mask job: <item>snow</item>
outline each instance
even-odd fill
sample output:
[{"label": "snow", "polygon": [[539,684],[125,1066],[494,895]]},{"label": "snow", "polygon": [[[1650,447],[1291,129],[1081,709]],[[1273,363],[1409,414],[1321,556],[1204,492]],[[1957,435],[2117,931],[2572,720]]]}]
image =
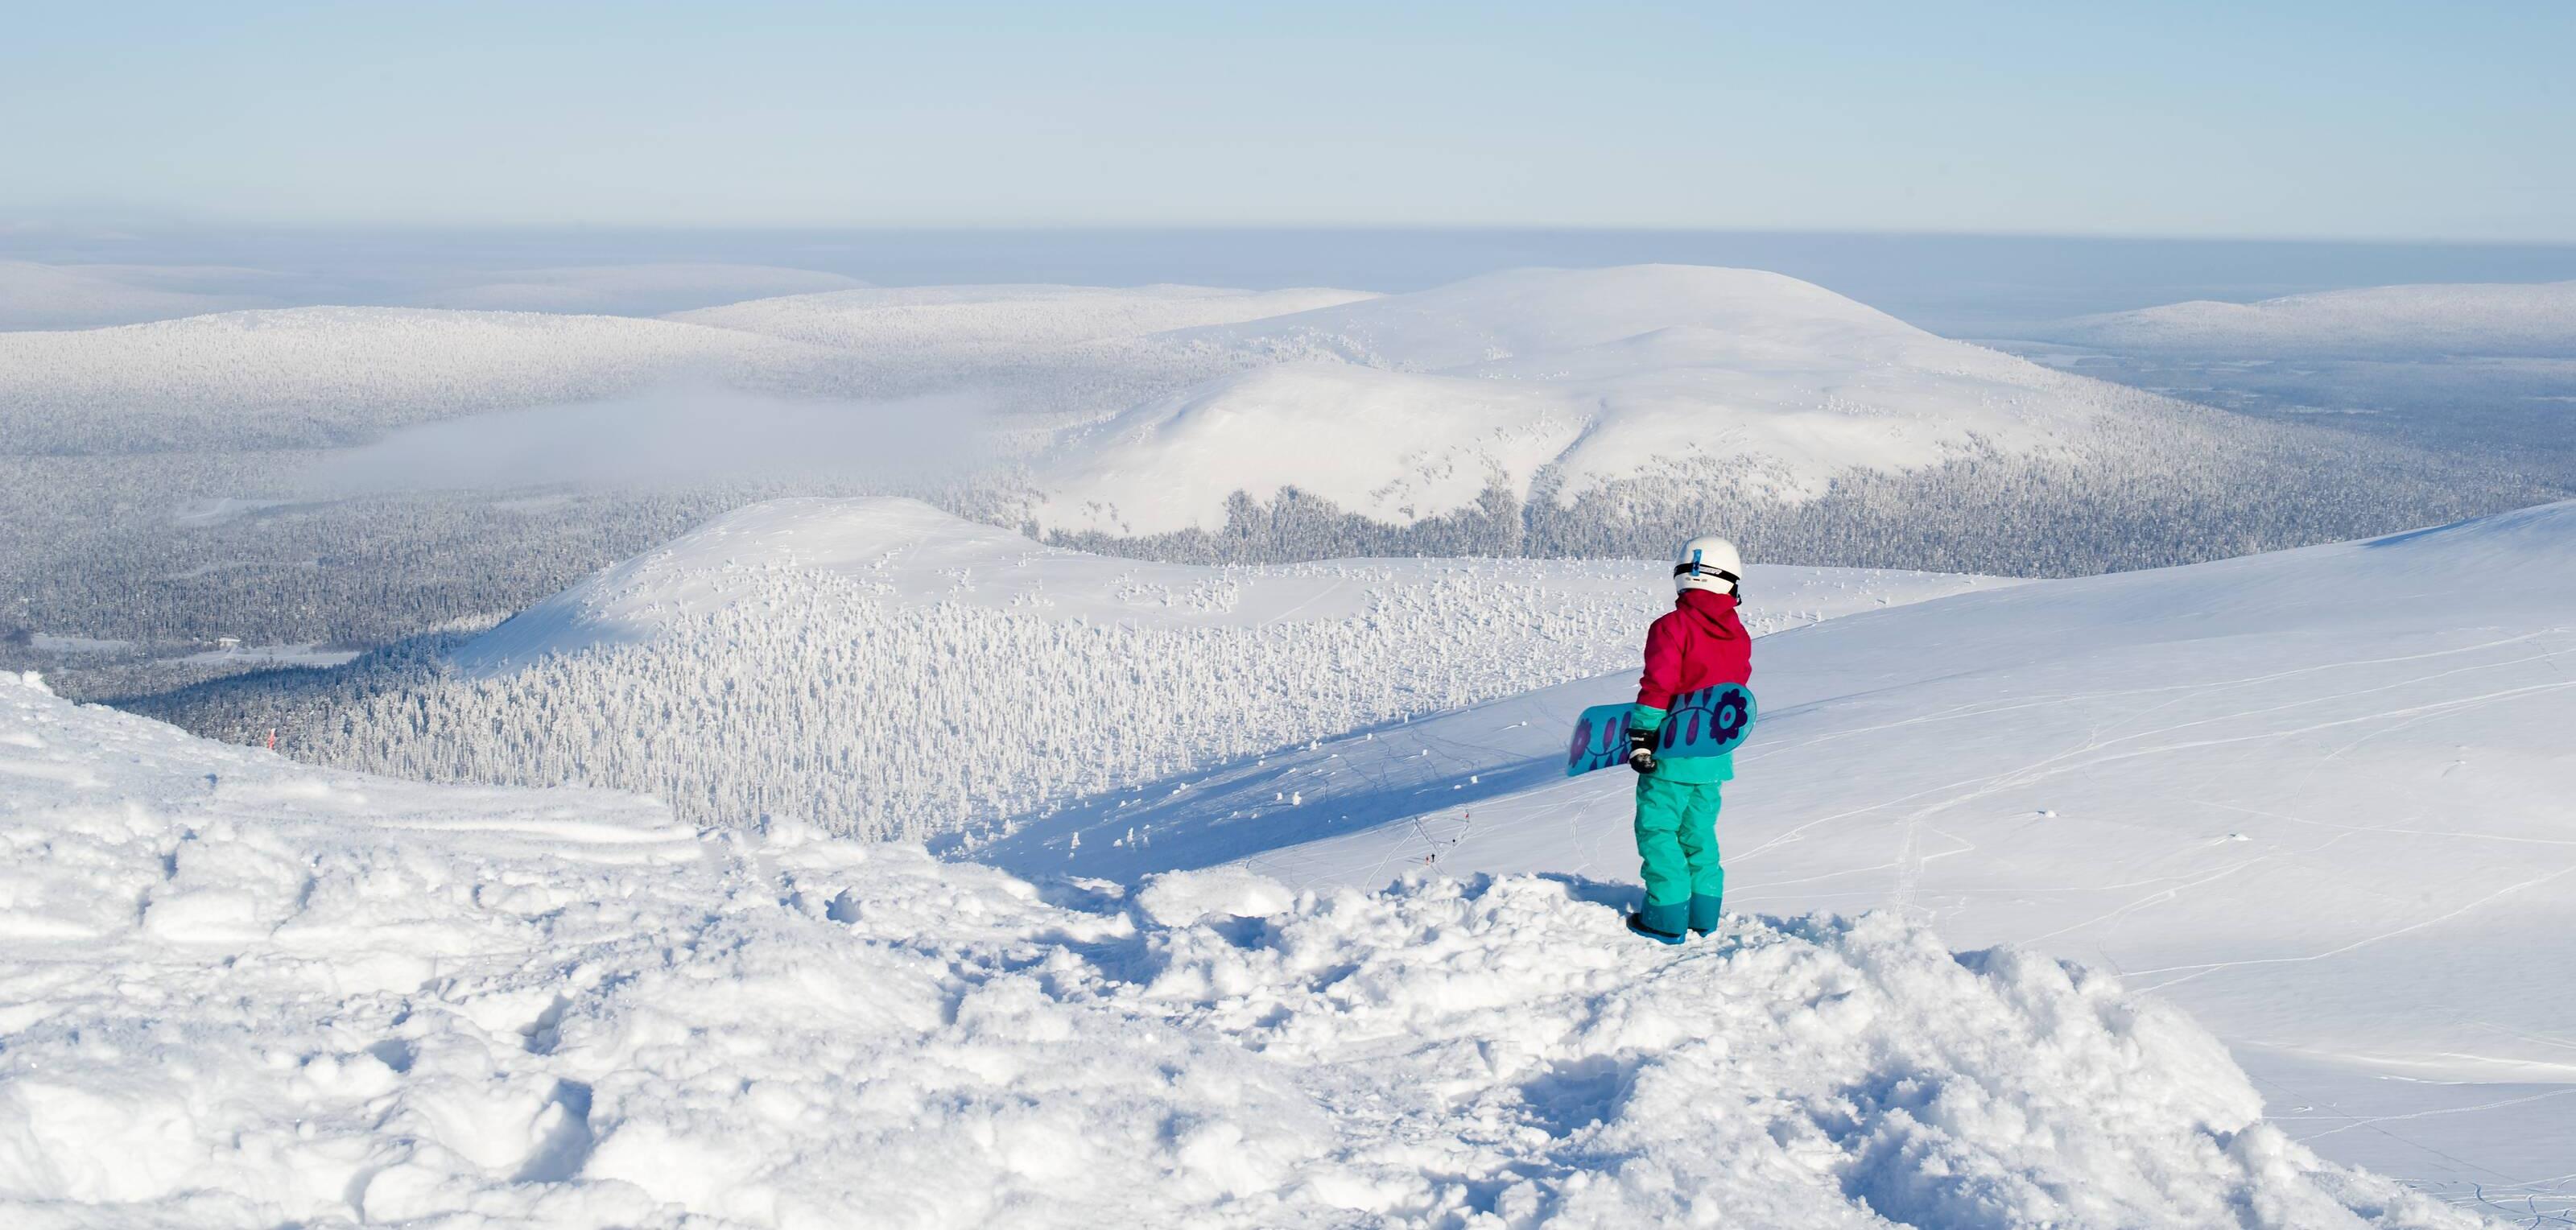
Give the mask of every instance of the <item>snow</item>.
[{"label": "snow", "polygon": [[828,370],[834,360],[826,351],[733,331],[622,317],[395,308],[324,307],[235,312],[92,330],[0,334],[0,403],[16,402],[23,413],[99,408],[121,415],[246,415],[276,417],[326,412],[374,422],[593,398],[628,389],[691,378],[785,378]]},{"label": "snow", "polygon": [[2177,1011],[2106,976],[2009,948],[1957,954],[1897,915],[1740,920],[1726,939],[1677,951],[1626,942],[1590,884],[1556,878],[1419,878],[1384,892],[1296,892],[1240,872],[1047,887],[907,848],[836,841],[791,823],[693,831],[648,800],[604,793],[425,786],[315,769],[59,698],[14,675],[0,680],[0,933],[0,1212],[21,1227],[354,1225],[739,1227],[1528,1224],[2467,1226],[2469,1219],[2376,1177],[2323,1163],[2257,1116],[2260,1097],[2218,1044]]},{"label": "snow", "polygon": [[42,263],[0,260],[0,329],[69,329],[131,324],[244,309],[365,304],[388,306],[625,315],[651,315],[767,297],[861,288],[866,284],[845,275],[774,266],[704,262],[656,262],[511,269],[375,269],[354,283],[303,273],[220,266]]},{"label": "snow", "polygon": [[126,652],[134,648],[134,641],[98,638],[64,634],[31,633],[28,640],[29,647],[39,652],[73,654],[116,654]]},{"label": "snow", "polygon": [[2509,283],[2381,286],[2297,295],[2244,304],[2196,301],[2074,319],[2037,332],[2041,339],[2128,353],[2177,353],[2216,358],[2328,357],[2382,359],[2420,359],[2462,356],[2576,358],[2576,281],[2526,284]]},{"label": "snow", "polygon": [[849,499],[798,498],[766,502],[724,515],[670,543],[612,567],[522,613],[454,655],[459,664],[485,670],[598,644],[644,641],[684,611],[751,605],[760,597],[760,581],[774,575],[859,582],[877,596],[910,606],[949,602],[1000,610],[1034,608],[1063,619],[1141,620],[1157,626],[1259,625],[1293,613],[1316,619],[1348,617],[1366,606],[1366,592],[1310,570],[1222,569],[1115,559],[1041,545],[1015,532],[958,518],[919,501],[888,496]]},{"label": "snow", "polygon": [[[764,581],[773,575],[861,583],[874,597],[902,606],[956,605],[1035,614],[1059,621],[1115,622],[1154,627],[1265,627],[1287,622],[1344,621],[1365,612],[1394,590],[1452,573],[1488,574],[1578,600],[1615,603],[1620,610],[1652,610],[1668,586],[1667,565],[1652,561],[1372,559],[1275,566],[1198,566],[1108,557],[1041,544],[1014,532],[956,517],[919,501],[892,497],[781,499],[727,513],[671,542],[607,569],[527,610],[454,655],[460,664],[483,671],[596,645],[652,640],[685,611],[751,606],[775,618],[818,619],[811,607],[762,608]],[[1942,594],[2017,584],[2011,579],[1886,570],[1770,565],[1756,575],[1770,600],[1749,617],[1757,633]]]},{"label": "snow", "polygon": [[485,310],[562,312],[619,315],[652,315],[764,297],[828,292],[862,287],[866,284],[844,275],[772,266],[695,262],[674,262],[545,268],[482,272],[463,282],[421,292],[417,306]]},{"label": "snow", "polygon": [[1176,285],[1129,288],[1004,284],[996,285],[863,289],[771,298],[676,314],[675,319],[867,353],[872,358],[930,365],[1005,357],[1027,359],[1032,351],[1133,337],[1193,326],[1244,321],[1368,299],[1366,292],[1309,288],[1260,292]]},{"label": "snow", "polygon": [[[329,763],[408,776],[526,784],[608,784],[660,794],[691,819],[769,812],[802,816],[840,832],[917,838],[992,830],[1057,803],[1195,768],[1584,677],[1632,658],[1620,634],[1666,601],[1668,570],[1659,563],[1502,560],[1347,560],[1269,567],[1203,567],[1140,562],[1056,549],[904,499],[784,500],[739,510],[539,604],[454,652],[458,674],[351,700],[295,746]],[[1778,568],[1758,575],[1776,605],[1756,631],[2003,582],[1914,573]]]},{"label": "snow", "polygon": [[1384,523],[1406,524],[1468,505],[1491,484],[1528,499],[1544,477],[1559,503],[1629,478],[1725,481],[1747,498],[1789,502],[1816,497],[1837,473],[1918,469],[1973,452],[2080,453],[2117,397],[2104,385],[1928,333],[1806,282],[1759,271],[1679,266],[1525,271],[1235,325],[1175,331],[1148,340],[1198,362],[1248,369],[1127,410],[1075,439],[1037,471],[1044,529],[1140,535],[1223,527],[1226,496],[1240,489],[1265,502],[1289,486]]},{"label": "snow", "polygon": [[1292,312],[1364,298],[1359,292],[1323,290],[1245,291],[1167,285],[1128,289],[1046,286],[844,289],[763,298],[654,319],[597,314],[715,293],[854,285],[844,277],[756,267],[656,265],[518,271],[511,280],[424,292],[434,303],[546,310],[323,306],[224,312],[111,328],[0,333],[0,417],[23,446],[97,452],[192,432],[228,446],[287,438],[306,445],[317,422],[339,443],[418,421],[607,399],[665,386],[716,386],[839,400],[963,392],[989,400],[1041,430],[1069,409],[1096,417],[1218,370],[1135,340],[1157,331]]},{"label": "snow", "polygon": [[[2298,1131],[2333,1152],[2495,1200],[2525,1195],[2562,1210],[2576,1072],[2565,1037],[2576,985],[2547,973],[2576,965],[2576,851],[2564,801],[2576,771],[2576,504],[2558,504],[2404,535],[2173,569],[2034,583],[1833,620],[1762,640],[1754,657],[1765,719],[1743,751],[1720,824],[1734,904],[1756,910],[1896,910],[1966,944],[2022,943],[2108,970],[2181,1003],[2236,1048]],[[1631,680],[1615,673],[1069,807],[980,853],[1013,870],[1121,877],[1236,861],[1293,886],[1372,885],[1426,863],[1448,873],[1552,871],[1633,883],[1627,774],[1561,779],[1562,737],[1581,706],[1627,695]]]},{"label": "snow", "polygon": [[[0,259],[0,330],[87,328],[266,305],[259,296],[238,293],[240,285],[265,280],[257,271],[211,267],[108,265],[55,265]],[[224,292],[208,291],[209,286],[235,288]]]},{"label": "snow", "polygon": [[222,664],[288,666],[322,668],[344,665],[360,656],[360,651],[334,648],[315,644],[240,646],[203,651],[166,660],[190,664]]}]

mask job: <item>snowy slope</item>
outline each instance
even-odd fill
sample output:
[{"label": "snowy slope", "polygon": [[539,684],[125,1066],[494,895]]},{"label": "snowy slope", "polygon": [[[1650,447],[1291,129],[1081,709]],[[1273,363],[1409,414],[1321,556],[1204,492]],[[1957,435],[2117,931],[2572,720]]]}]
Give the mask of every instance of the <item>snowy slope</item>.
[{"label": "snowy slope", "polygon": [[1812,498],[1839,472],[1918,469],[1973,452],[2081,454],[2097,417],[2129,395],[1992,351],[1939,338],[1810,284],[1762,271],[1677,266],[1592,270],[1525,270],[1254,322],[1181,331],[1152,339],[1175,353],[1248,370],[1127,411],[1095,428],[1037,474],[1045,529],[1143,535],[1223,526],[1225,497],[1239,489],[1265,502],[1289,485],[1380,522],[1405,524],[1467,505],[1488,484],[1527,498],[1543,474],[1560,502],[1630,478],[1678,480],[1778,502]]},{"label": "snowy slope", "polygon": [[2197,301],[2074,319],[2037,332],[2041,339],[2128,353],[2175,353],[2206,357],[2419,359],[2461,356],[2576,358],[2576,282],[2526,284],[2399,285],[2303,294],[2245,304]]},{"label": "snowy slope", "polygon": [[712,380],[792,387],[822,384],[841,361],[831,352],[780,340],[667,321],[557,314],[337,307],[246,311],[95,330],[0,333],[0,420],[9,426],[13,451],[40,451],[57,444],[96,447],[163,433],[210,432],[225,441],[277,424],[289,429],[316,422],[360,429],[490,410],[590,399],[667,381]]},{"label": "snowy slope", "polygon": [[[2564,1024],[2575,1016],[2576,909],[2576,837],[2566,804],[2576,775],[2576,504],[2563,504],[2390,538],[2166,570],[2033,584],[1828,622],[1762,641],[1754,658],[1765,720],[1744,752],[1721,826],[1733,902],[1758,910],[1897,908],[1969,943],[2022,942],[2109,968],[2185,1003],[2272,1081],[2278,1112],[2303,1107],[2301,1128],[2387,1168],[2498,1192],[2550,1192],[2576,1142],[2576,1076]],[[1242,858],[1293,883],[1372,883],[1428,859],[1451,871],[1552,870],[1634,883],[1626,773],[1561,779],[1562,737],[1578,707],[1627,695],[1629,679],[1616,674],[1084,805],[986,851],[1006,867],[1114,876]]]},{"label": "snowy slope", "polygon": [[1954,955],[1895,916],[1750,922],[1727,941],[1676,953],[1620,940],[1613,911],[1559,880],[1426,881],[1383,894],[1294,894],[1255,877],[1218,873],[1058,892],[905,848],[839,843],[791,826],[694,833],[646,801],[605,794],[437,788],[316,770],[47,694],[0,679],[0,935],[0,1219],[19,1227],[354,1225],[728,1227],[1551,1225],[2466,1226],[2468,1220],[2378,1178],[2326,1165],[2257,1118],[2258,1094],[2217,1045],[2179,1013],[2108,978],[2009,950]]},{"label": "snowy slope", "polygon": [[[1666,570],[1648,562],[1349,560],[1276,567],[1214,568],[1148,563],[1058,550],[903,499],[785,500],[734,512],[530,609],[454,654],[458,672],[348,702],[298,736],[299,755],[408,776],[535,784],[583,781],[653,791],[691,818],[769,811],[810,818],[840,832],[918,836],[991,827],[1048,804],[1385,722],[1397,722],[1591,674],[1629,660],[1618,630],[1652,609]],[[1984,579],[1832,569],[1772,569],[1761,580],[1777,602],[1764,629],[1995,583]]]}]

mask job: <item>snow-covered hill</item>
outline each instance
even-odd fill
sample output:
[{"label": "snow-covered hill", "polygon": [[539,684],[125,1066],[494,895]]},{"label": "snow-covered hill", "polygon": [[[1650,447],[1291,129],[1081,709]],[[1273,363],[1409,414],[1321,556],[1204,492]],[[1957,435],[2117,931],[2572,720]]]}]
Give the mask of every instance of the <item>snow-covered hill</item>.
[{"label": "snow-covered hill", "polygon": [[1858,470],[1913,471],[1970,455],[2081,457],[2097,435],[2097,418],[2123,402],[2153,401],[1980,348],[1939,338],[1818,287],[1769,272],[1680,265],[1588,270],[1526,270],[1243,324],[1180,331],[1152,339],[1178,353],[1249,370],[1125,412],[1100,425],[1037,474],[1045,529],[1139,536],[1223,528],[1234,491],[1266,503],[1288,486],[1374,520],[1401,525],[1468,506],[1489,486],[1564,502],[1631,479],[1720,491],[1745,502],[1792,502],[1816,496],[1833,477]]},{"label": "snow-covered hill", "polygon": [[243,286],[264,280],[256,271],[238,269],[87,264],[61,265],[0,259],[0,330],[81,328],[265,306],[259,295],[244,293]]},{"label": "snow-covered hill", "polygon": [[2088,346],[2125,354],[2183,354],[2207,358],[2270,359],[2279,358],[2422,359],[2458,356],[2576,358],[2576,282],[2383,286],[2296,295],[2245,304],[2197,301],[2074,319],[2036,332],[2041,340]]},{"label": "snow-covered hill", "polygon": [[842,359],[830,350],[730,330],[627,317],[382,308],[302,308],[237,312],[94,330],[0,333],[0,424],[8,427],[11,452],[126,451],[158,441],[239,447],[315,429],[353,439],[398,424],[492,410],[598,398],[658,383],[705,379],[767,387],[824,387]]},{"label": "snow-covered hill", "polygon": [[654,315],[765,297],[822,293],[863,287],[865,283],[844,275],[775,266],[690,262],[668,262],[482,271],[412,294],[418,306],[482,310],[571,312],[625,315]]},{"label": "snow-covered hill", "polygon": [[1324,289],[1297,289],[1263,292],[1172,285],[1120,288],[1049,285],[968,286],[859,289],[762,299],[677,314],[674,319],[859,351],[886,362],[989,362],[998,357],[1029,359],[1052,348],[1134,337],[1197,326],[1254,320],[1368,299],[1367,293]]},{"label": "snow-covered hill", "polygon": [[1630,942],[1581,885],[1551,879],[1422,880],[1382,894],[1301,894],[1234,872],[1045,891],[996,871],[777,826],[693,832],[647,801],[599,793],[437,788],[317,770],[61,699],[0,676],[0,1050],[0,1218],[15,1227],[532,1226],[1623,1226],[1712,1222],[1770,1226],[2453,1226],[2471,1221],[2377,1177],[2324,1164],[2259,1118],[2257,1090],[2183,1015],[2102,975],[2008,949],[1955,955],[1895,916],[1748,921],[1725,941],[1676,952]]},{"label": "snow-covered hill", "polygon": [[[439,307],[315,307],[229,312],[111,328],[0,333],[0,417],[11,451],[104,451],[190,442],[228,447],[351,442],[405,423],[609,397],[663,384],[719,384],[793,394],[863,397],[970,388],[1007,413],[1089,407],[1097,414],[1216,370],[1160,348],[1140,350],[1124,341],[1157,331],[1299,311],[1362,297],[1346,291],[1250,292],[1164,285],[1130,290],[1049,286],[851,289],[759,299],[657,319],[568,313],[565,309],[627,310],[657,295],[703,296],[716,290],[850,285],[849,279],[790,270],[685,265],[528,270],[508,280],[422,292]],[[0,267],[0,308],[12,272]]]},{"label": "snow-covered hill", "polygon": [[1156,335],[1190,327],[1252,320],[1366,299],[1364,292],[1302,288],[1263,292],[1171,285],[1119,288],[1051,285],[992,285],[871,289],[767,299],[678,314],[673,319],[829,347],[847,356],[850,386],[875,397],[963,391],[985,401],[1007,419],[995,442],[1013,457],[1044,456],[1056,442],[1055,431],[1172,394],[1235,366],[1225,355],[1185,352],[1157,343]]},{"label": "snow-covered hill", "polygon": [[[1669,581],[1662,565],[1642,562],[1371,560],[1224,569],[1149,563],[1060,551],[902,499],[786,500],[738,511],[530,609],[454,654],[455,670],[330,705],[290,745],[313,759],[411,776],[541,784],[583,781],[655,792],[692,819],[765,812],[797,815],[846,833],[920,836],[992,825],[1051,803],[1581,677],[1630,660],[1624,629],[1652,610]],[[1772,602],[1758,631],[1996,583],[1953,576],[1781,567],[1758,575]]]},{"label": "snow-covered hill", "polygon": [[[2564,1025],[2575,1013],[2576,909],[2576,836],[2566,803],[2576,778],[2576,504],[2562,504],[2389,538],[2157,571],[2043,582],[1832,621],[1761,641],[1754,682],[1765,708],[1720,821],[1732,901],[1757,909],[1900,909],[1970,943],[2023,942],[2112,969],[2183,1002],[2229,1041],[2323,1145],[2404,1173],[2558,1199],[2576,1089]],[[1626,696],[1632,681],[1616,674],[1086,803],[986,851],[1006,867],[1119,877],[1239,859],[1295,884],[1372,883],[1427,860],[1459,872],[1550,870],[1633,882],[1626,773],[1561,778],[1562,738],[1580,706]]]}]

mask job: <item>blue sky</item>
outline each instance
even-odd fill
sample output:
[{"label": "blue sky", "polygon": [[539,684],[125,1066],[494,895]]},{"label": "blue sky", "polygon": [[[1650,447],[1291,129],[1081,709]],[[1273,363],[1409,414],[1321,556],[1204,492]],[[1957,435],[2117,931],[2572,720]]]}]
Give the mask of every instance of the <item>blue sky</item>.
[{"label": "blue sky", "polygon": [[2576,4],[1973,4],[1226,5],[1103,2],[1084,5],[666,4],[102,4],[21,6],[0,46],[0,220],[152,219],[282,223],[750,225],[1368,224],[1621,226],[2576,241]]}]

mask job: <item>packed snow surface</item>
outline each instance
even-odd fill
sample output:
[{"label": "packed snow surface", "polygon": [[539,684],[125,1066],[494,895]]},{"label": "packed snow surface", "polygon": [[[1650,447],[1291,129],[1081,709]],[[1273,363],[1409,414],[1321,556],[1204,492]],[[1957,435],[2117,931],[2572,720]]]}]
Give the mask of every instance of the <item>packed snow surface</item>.
[{"label": "packed snow surface", "polygon": [[[339,708],[295,750],[333,764],[451,781],[615,785],[659,794],[692,820],[768,812],[798,815],[845,833],[915,837],[992,829],[1061,801],[1583,677],[1629,660],[1625,631],[1667,599],[1667,566],[1645,561],[1351,560],[1269,567],[1202,567],[1142,562],[1061,550],[900,499],[778,501],[737,511],[535,606],[454,653],[457,672]],[[1757,631],[2002,583],[1987,578],[1783,567],[1758,574],[1773,603]]]},{"label": "packed snow surface", "polygon": [[313,769],[103,709],[75,707],[14,676],[0,683],[0,1058],[0,1215],[20,1227],[348,1225],[730,1227],[1553,1225],[2446,1226],[2470,1220],[2380,1178],[2326,1164],[2258,1118],[2259,1096],[2220,1046],[2179,1012],[2108,977],[2009,948],[1956,954],[1896,915],[1739,920],[1727,938],[1676,951],[1632,942],[1580,881],[1421,877],[1385,892],[1300,892],[1237,870],[1043,889],[998,871],[779,826],[693,831],[632,796],[423,786]]},{"label": "packed snow surface", "polygon": [[2177,353],[2209,357],[2414,359],[2453,356],[2502,356],[2576,358],[2576,282],[2383,286],[2295,295],[2247,304],[2195,301],[2074,319],[2039,331],[2040,338],[2127,353]]},{"label": "packed snow surface", "polygon": [[[2325,1148],[2492,1196],[2545,1198],[2569,1210],[2565,1162],[2576,1153],[2575,982],[2576,856],[2568,805],[2576,768],[2576,504],[2559,504],[2409,534],[2181,568],[2042,582],[1828,621],[1761,640],[1753,657],[1763,719],[1742,751],[1719,826],[1734,904],[1774,911],[1895,909],[1968,943],[2022,942],[2111,970],[2188,1006],[2269,1081],[2277,1109]],[[1627,772],[1563,779],[1564,738],[1579,708],[1633,694],[1622,672],[1084,803],[987,850],[1004,867],[1120,877],[1239,860],[1295,885],[1376,884],[1406,867],[1495,872],[1550,870],[1634,882]]]},{"label": "packed snow surface", "polygon": [[1973,452],[2081,453],[2099,416],[2120,399],[2109,387],[1929,333],[1806,282],[1762,271],[1681,266],[1641,266],[1598,270],[1526,270],[1252,322],[1179,331],[1150,339],[1173,352],[1245,370],[1136,407],[1095,427],[1039,471],[1037,520],[1047,529],[1145,534],[1223,527],[1227,497],[1239,490],[1265,502],[1289,486],[1380,522],[1406,524],[1468,505],[1490,486],[1567,501],[1627,479],[1723,480],[1750,496],[1790,502],[1818,495],[1836,473],[1917,469]]}]

